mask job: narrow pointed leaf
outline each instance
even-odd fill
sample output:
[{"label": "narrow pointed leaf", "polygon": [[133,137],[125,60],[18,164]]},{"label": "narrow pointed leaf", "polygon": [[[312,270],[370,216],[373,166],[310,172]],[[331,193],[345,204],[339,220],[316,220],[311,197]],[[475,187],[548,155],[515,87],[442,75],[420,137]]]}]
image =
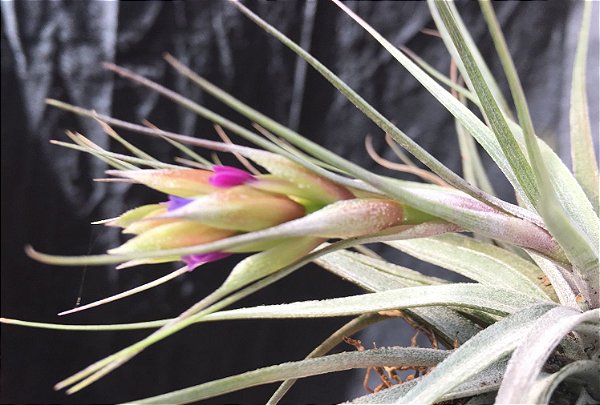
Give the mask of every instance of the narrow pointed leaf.
[{"label": "narrow pointed leaf", "polygon": [[537,266],[515,254],[504,249],[478,241],[472,238],[455,234],[426,238],[386,242],[387,244],[406,253],[425,261],[455,272],[485,285],[515,290],[542,299],[549,299],[549,294],[553,294],[553,299],[557,299],[551,288],[543,287],[542,279],[543,274]]},{"label": "narrow pointed leaf", "polygon": [[[544,202],[558,200],[567,217],[577,229],[578,232],[586,236],[593,247],[598,247],[598,223],[597,216],[588,205],[583,192],[579,190],[578,184],[559,159],[554,159],[552,150],[535,135],[532,121],[521,84],[505,40],[495,15],[490,1],[480,0],[480,4],[491,33],[510,86],[516,106],[521,127],[514,127],[513,132],[519,142],[519,135],[522,134],[538,183],[544,196],[539,208],[543,211],[545,207]],[[591,139],[588,139],[590,144],[585,145],[586,151],[593,159],[592,166],[596,171],[595,180],[593,171],[586,172],[586,180],[594,183],[597,190],[598,184],[597,169]],[[590,134],[585,134],[584,137],[590,138]],[[587,44],[584,45],[583,52],[587,48]],[[545,179],[550,179],[549,185]],[[549,223],[551,218],[545,218]],[[579,72],[584,76],[586,72]],[[581,42],[578,46],[581,51]],[[580,87],[586,85],[579,83]],[[587,29],[582,27],[583,32]]]},{"label": "narrow pointed leaf", "polygon": [[[397,48],[383,37],[372,27],[340,2],[333,1],[366,30],[399,62],[453,115],[482,146],[496,163],[519,194],[524,195],[535,194],[535,184],[528,182],[524,185],[519,178],[524,176],[513,170],[515,165],[504,153],[505,147],[494,137],[494,133],[469,110],[445,89],[437,83]],[[517,163],[519,168],[524,164],[520,158]],[[452,184],[452,182],[440,175],[443,179]],[[527,190],[522,187],[527,187]]]},{"label": "narrow pointed leaf", "polygon": [[134,401],[131,403],[140,404],[182,404],[189,403],[250,387],[285,380],[291,378],[298,378],[346,370],[354,368],[363,368],[377,366],[402,366],[406,365],[425,366],[434,366],[444,359],[448,355],[447,351],[431,349],[409,348],[381,348],[357,352],[347,352],[311,359],[302,360],[259,369],[241,374],[202,384],[166,394]]},{"label": "narrow pointed leaf", "polygon": [[600,309],[588,311],[583,313],[572,308],[566,307],[558,307],[550,310],[535,321],[525,339],[521,341],[519,345],[514,352],[508,364],[504,379],[495,402],[502,404],[525,403],[527,395],[542,369],[546,361],[564,337],[581,323],[586,322],[593,322],[600,327]]},{"label": "narrow pointed leaf", "polygon": [[184,267],[150,282],[126,291],[91,303],[73,308],[73,309],[61,312],[59,315],[64,315],[82,311],[128,297],[155,287],[165,283],[187,272],[187,267]]},{"label": "narrow pointed leaf", "polygon": [[537,206],[539,198],[539,191],[533,170],[514,137],[503,114],[487,84],[476,61],[461,32],[447,3],[435,0],[435,5],[450,35],[470,79],[481,103],[486,116],[502,150],[518,181],[532,205]]},{"label": "narrow pointed leaf", "polygon": [[587,50],[589,42],[590,23],[592,16],[592,10],[593,2],[583,2],[583,19],[578,40],[572,79],[570,118],[571,153],[573,169],[575,176],[585,191],[596,212],[599,213],[599,184],[598,165],[594,151],[588,108],[586,81]]},{"label": "narrow pointed leaf", "polygon": [[[315,262],[333,273],[369,291],[375,292],[427,284],[421,282],[417,282],[410,278],[406,278],[383,271],[373,266],[361,262],[358,258],[364,255],[343,251],[339,251],[320,257]],[[462,344],[481,330],[474,323],[452,309],[444,307],[423,307],[403,310],[412,318],[419,320],[421,324],[428,326],[439,336],[444,343],[450,346],[456,341]],[[437,284],[437,280],[432,279],[433,283]],[[404,273],[412,271],[407,268]],[[420,279],[428,279],[425,275]]]},{"label": "narrow pointed leaf", "polygon": [[[83,370],[56,384],[55,389],[62,389],[72,385],[66,393],[74,393],[88,386],[131,359],[148,347],[177,332],[192,324],[208,320],[222,320],[221,315],[216,314],[209,319],[205,316],[220,310],[277,281],[293,272],[321,255],[340,249],[351,247],[358,244],[381,242],[391,235],[377,236],[372,235],[364,238],[354,238],[338,242],[309,254],[302,259],[242,289],[228,296],[231,292],[229,288],[220,288],[191,307],[177,318],[169,320],[157,331],[145,338],[89,366]],[[398,234],[390,236],[398,237]]]},{"label": "narrow pointed leaf", "polygon": [[[516,215],[527,215],[521,210],[517,209],[501,200],[486,194],[479,189],[469,184],[430,155],[371,106],[332,72],[299,46],[237,1],[233,0],[232,3],[245,15],[304,59],[328,80],[353,103],[387,133],[394,137],[403,147],[422,161],[448,183],[483,201],[490,203]],[[466,117],[465,125],[474,136],[477,131],[482,136],[481,141],[483,146],[491,149],[489,153],[493,157],[516,188],[520,191],[520,186],[506,161],[498,144],[491,131],[472,113],[408,58],[392,46],[418,73],[412,73],[423,78],[423,82],[427,82],[437,89],[432,93],[435,97],[439,92],[452,106],[457,107],[462,117]],[[376,178],[370,173],[363,170],[334,155],[327,157],[333,159],[330,163],[337,165],[356,177],[370,183],[384,191],[389,191],[380,184],[375,185]],[[336,3],[366,28],[367,24],[355,15],[340,2]],[[395,57],[396,55],[392,50],[388,49]],[[369,31],[374,36],[379,34]]]},{"label": "narrow pointed leaf", "polygon": [[126,140],[117,133],[107,124],[99,119],[97,120],[107,134],[118,142],[128,150],[136,157],[150,161],[159,162],[159,160],[150,155]]},{"label": "narrow pointed leaf", "polygon": [[479,105],[479,100],[469,90],[464,87],[453,81],[447,76],[436,69],[421,58],[416,54],[407,48],[401,47],[400,49],[407,55],[423,70],[438,81],[446,85],[476,105]]},{"label": "narrow pointed leaf", "polygon": [[431,306],[446,306],[470,308],[485,311],[494,314],[503,315],[517,311],[522,308],[540,302],[531,297],[511,291],[491,288],[476,284],[459,284],[454,284],[403,288],[368,294],[317,301],[308,301],[277,305],[270,305],[251,308],[243,308],[216,313],[205,316],[207,320],[217,319],[221,320],[234,319],[269,319],[325,317],[346,316],[387,310]]},{"label": "narrow pointed leaf", "polygon": [[[461,155],[461,160],[463,171],[463,177],[472,184],[477,186],[486,192],[491,195],[496,195],[482,162],[473,136],[455,119],[455,126],[459,143],[459,147]],[[459,100],[464,104],[465,102],[464,97],[459,96]]]},{"label": "narrow pointed leaf", "polygon": [[[454,3],[450,3],[449,6],[455,15],[457,25],[463,33],[465,41],[468,45],[472,52],[473,56],[481,70],[483,77],[489,85],[493,96],[506,114],[510,115],[510,110],[494,75],[492,74],[483,57],[479,51],[477,45],[469,33],[464,22],[457,11]],[[461,74],[471,91],[473,90],[473,85],[457,50],[453,42],[450,34],[447,28],[443,22],[437,9],[432,1],[428,0],[428,6],[437,29],[448,51],[454,60]],[[473,96],[477,98],[476,93],[472,92]]]},{"label": "narrow pointed leaf", "polygon": [[8,318],[0,318],[0,323],[26,327],[52,330],[69,331],[86,331],[90,332],[107,331],[135,330],[146,329],[156,329],[166,324],[170,320],[159,320],[155,321],[131,323],[87,325],[73,324],[61,324],[41,322],[34,322]]},{"label": "narrow pointed leaf", "polygon": [[272,248],[250,256],[238,263],[231,272],[221,287],[233,291],[284,268],[305,256],[313,249],[322,243],[322,239],[311,237],[305,237],[303,238],[293,238],[283,241]]},{"label": "narrow pointed leaf", "polygon": [[[492,365],[454,388],[449,392],[442,395],[439,402],[449,401],[495,391],[500,385],[501,380],[506,367],[506,361],[501,361]],[[364,404],[389,404],[394,403],[400,399],[427,377],[425,376],[396,385],[388,389],[354,399],[349,403]],[[487,403],[493,403],[493,400]]]},{"label": "narrow pointed leaf", "polygon": [[535,320],[555,306],[551,304],[539,304],[524,309],[488,327],[456,350],[445,361],[440,364],[418,384],[400,399],[399,403],[433,403],[439,400],[445,394],[464,381],[511,353],[524,338],[531,329]]},{"label": "narrow pointed leaf", "polygon": [[541,155],[540,148],[534,132],[524,95],[506,46],[499,30],[495,30],[494,40],[501,50],[500,54],[517,107],[531,166],[522,152],[500,108],[497,104],[456,22],[448,3],[440,0],[434,0],[437,9],[449,32],[481,102],[487,117],[508,160],[530,200],[545,220],[551,233],[561,245],[568,257],[587,284],[592,285],[588,291],[584,292],[586,299],[591,300],[592,305],[597,305],[600,301],[598,290],[598,249],[597,245],[590,245],[583,234],[574,225],[557,200],[553,187],[549,179],[549,172]]}]

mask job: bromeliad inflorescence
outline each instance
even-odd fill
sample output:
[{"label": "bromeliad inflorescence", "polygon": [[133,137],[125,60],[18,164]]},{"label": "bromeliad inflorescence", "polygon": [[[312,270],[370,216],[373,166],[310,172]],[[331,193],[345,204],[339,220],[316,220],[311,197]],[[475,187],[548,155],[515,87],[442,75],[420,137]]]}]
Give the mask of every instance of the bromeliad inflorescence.
[{"label": "bromeliad inflorescence", "polygon": [[[283,157],[263,151],[257,151],[255,158],[269,170],[269,174],[253,174],[231,166],[215,165],[209,170],[189,168],[168,169],[110,170],[106,173],[128,182],[139,183],[169,195],[167,201],[137,207],[113,219],[102,221],[105,225],[123,227],[123,233],[136,235],[119,247],[109,250],[109,254],[139,254],[138,258],[121,263],[120,268],[144,264],[183,261],[190,271],[205,263],[221,259],[235,253],[244,253],[273,250],[271,254],[278,257],[277,264],[282,267],[300,258],[328,238],[345,238],[372,234],[407,223],[413,224],[431,217],[386,198],[356,198],[350,189],[319,176]],[[201,245],[244,233],[259,231],[279,226],[276,239],[253,242],[225,250],[194,254],[144,258],[144,253]]]}]

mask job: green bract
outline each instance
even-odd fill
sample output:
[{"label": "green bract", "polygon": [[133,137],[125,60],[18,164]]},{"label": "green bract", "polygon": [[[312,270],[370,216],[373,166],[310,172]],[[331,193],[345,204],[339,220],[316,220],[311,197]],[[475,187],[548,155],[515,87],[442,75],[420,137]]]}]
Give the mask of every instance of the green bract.
[{"label": "green bract", "polygon": [[[232,5],[311,65],[397,143],[432,171],[423,177],[434,184],[417,183],[374,174],[316,144],[239,101],[167,55],[166,62],[205,91],[255,123],[259,135],[162,86],[125,69],[109,64],[107,68],[176,102],[225,129],[255,144],[257,149],[232,144],[207,141],[129,123],[50,99],[48,104],[97,120],[132,156],[106,151],[79,134],[68,133],[73,143],[58,144],[95,155],[116,169],[107,173],[174,195],[177,209],[152,202],[100,223],[121,227],[135,238],[105,255],[68,257],[40,253],[29,247],[30,256],[42,262],[61,265],[141,264],[212,259],[222,254],[254,253],[238,263],[222,286],[174,319],[128,324],[86,325],[43,324],[2,318],[4,323],[61,330],[157,329],[150,335],[56,384],[71,394],[93,383],[155,343],[192,324],[238,319],[291,318],[355,316],[303,360],[264,368],[134,402],[139,403],[188,403],[252,386],[283,381],[268,403],[278,403],[297,378],[355,368],[384,367],[388,380],[382,391],[355,399],[359,403],[432,403],[451,400],[472,403],[549,403],[560,384],[563,400],[584,403],[600,401],[598,378],[600,308],[598,253],[598,170],[587,111],[585,67],[592,2],[586,2],[574,67],[571,100],[571,135],[573,174],[535,133],[521,85],[490,2],[479,1],[509,84],[518,119],[514,121],[508,104],[470,36],[453,3],[440,0],[427,1],[441,36],[466,84],[463,88],[409,52],[398,49],[338,0],[332,1],[377,41],[455,117],[463,163],[464,180],[418,145],[318,60],[236,0]],[[368,293],[349,297],[226,310],[228,306],[286,276],[311,261],[363,288]],[[399,347],[327,355],[343,338],[390,317],[401,317],[429,338],[433,348]],[[473,283],[452,283],[388,262],[361,246],[367,243],[384,243],[402,252],[468,277]],[[112,126],[164,139],[195,161],[193,168],[160,162],[120,137]],[[496,198],[477,153],[475,141],[486,151],[515,189],[520,206]],[[235,154],[250,172],[220,167],[200,156],[192,147]],[[183,269],[134,289],[79,308],[83,310],[152,288],[187,272]],[[402,382],[398,370],[414,370],[414,378]],[[467,99],[480,109],[483,120],[466,106]],[[213,180],[224,169],[228,178]]]}]

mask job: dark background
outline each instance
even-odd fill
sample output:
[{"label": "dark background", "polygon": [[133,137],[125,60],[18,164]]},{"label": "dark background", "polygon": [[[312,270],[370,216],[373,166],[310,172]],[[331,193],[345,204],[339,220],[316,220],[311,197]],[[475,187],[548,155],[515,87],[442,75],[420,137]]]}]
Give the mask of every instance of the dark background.
[{"label": "dark background", "polygon": [[[100,253],[120,243],[119,235],[88,222],[116,215],[129,208],[156,200],[157,196],[141,188],[92,183],[94,177],[103,177],[104,164],[97,159],[48,144],[48,139],[64,139],[64,129],[78,130],[106,148],[112,143],[93,122],[44,106],[44,98],[52,97],[138,123],[145,118],[165,129],[215,139],[211,124],[153,94],[103,71],[101,61],[113,61],[160,82],[239,122],[246,123],[171,71],[160,57],[167,50],[196,71],[250,105],[346,157],[378,171],[363,149],[364,135],[381,133],[318,74],[298,62],[296,56],[262,32],[225,1],[179,2],[2,1],[2,211],[1,316],[47,322],[99,323],[144,321],[174,316],[218,286],[234,262],[219,262],[133,298],[62,319],[55,314],[75,305],[84,269],[52,267],[33,262],[22,253],[27,243],[44,252],[67,254]],[[133,400],[264,366],[302,358],[346,319],[323,320],[228,322],[194,326],[156,345],[81,393],[68,397],[51,389],[55,382],[147,335],[147,331],[109,333],[61,332],[2,326],[1,369],[1,403],[102,403]],[[329,2],[264,1],[248,3],[249,7],[305,47],[407,133],[454,170],[461,170],[452,120],[427,92],[360,28]],[[581,2],[554,1],[542,2],[504,2],[495,4],[529,99],[537,131],[568,160],[568,103],[572,64],[581,13]],[[349,2],[350,6],[396,45],[406,45],[445,73],[450,62],[439,40],[419,32],[433,25],[425,2]],[[350,295],[360,290],[315,267],[309,267],[244,301],[243,306]],[[308,379],[296,385],[284,400],[289,403],[331,403],[362,394],[362,371]],[[165,267],[157,266],[118,271],[105,267],[87,268],[82,291],[83,304],[136,286],[168,272]],[[495,73],[500,69],[476,2],[460,3],[459,9]],[[410,331],[396,323],[375,328],[362,335],[365,345],[407,344]],[[592,121],[597,135],[598,111],[597,26],[593,29],[589,72]],[[212,402],[263,403],[274,389],[275,384],[221,397]],[[128,138],[161,160],[169,160],[178,154],[164,143],[134,135]],[[495,179],[501,197],[513,199],[505,181]],[[393,258],[401,264],[436,271],[396,254]],[[379,152],[392,159],[380,135],[374,139]]]}]

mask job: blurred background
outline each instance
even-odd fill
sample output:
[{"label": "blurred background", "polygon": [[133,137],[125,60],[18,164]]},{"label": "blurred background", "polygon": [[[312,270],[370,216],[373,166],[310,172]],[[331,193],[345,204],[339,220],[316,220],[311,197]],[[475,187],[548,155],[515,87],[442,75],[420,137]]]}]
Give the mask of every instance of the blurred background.
[{"label": "blurred background", "polygon": [[[104,177],[105,164],[92,157],[48,144],[51,139],[65,140],[64,130],[78,130],[100,145],[110,147],[112,143],[95,123],[44,105],[48,96],[136,123],[146,119],[164,129],[210,139],[217,139],[211,124],[151,92],[104,71],[100,63],[108,61],[130,68],[244,125],[248,123],[177,75],[161,58],[168,51],[203,76],[255,108],[347,158],[378,172],[389,174],[372,162],[364,150],[365,135],[372,134],[378,153],[393,160],[380,131],[318,75],[283,46],[256,27],[225,1],[130,2],[34,1],[2,1],[1,170],[2,211],[1,316],[34,321],[80,323],[122,323],[174,317],[218,286],[237,259],[217,262],[138,296],[65,318],[55,314],[74,306],[79,296],[83,304],[129,289],[167,273],[169,266],[149,266],[117,271],[113,267],[61,268],[36,263],[24,256],[23,247],[29,243],[40,251],[61,254],[101,253],[122,242],[118,233],[88,223],[117,215],[125,210],[161,198],[142,187],[91,182],[93,178]],[[56,382],[147,335],[149,331],[93,333],[48,331],[1,325],[1,403],[103,403],[124,401],[154,395],[279,362],[301,359],[347,319],[210,323],[191,327],[155,345],[92,386],[71,397],[51,389]],[[449,167],[459,172],[460,163],[453,123],[448,113],[384,50],[335,6],[325,1],[251,1],[248,6],[316,56],[387,117]],[[572,65],[583,3],[555,0],[543,2],[494,2],[527,95],[537,130],[568,162],[568,107]],[[350,2],[346,3],[397,46],[407,46],[444,73],[451,63],[440,40],[421,31],[434,26],[425,2]],[[238,304],[244,306],[351,295],[361,290],[315,266],[309,266]],[[362,394],[363,370],[306,379],[295,386],[283,400],[287,403],[334,403]],[[493,72],[501,72],[477,2],[460,2],[458,8]],[[397,321],[371,328],[360,336],[365,347],[408,344],[412,331]],[[593,130],[598,135],[598,7],[595,3],[588,72]],[[264,403],[277,386],[271,385],[219,397],[211,403]],[[122,132],[131,141],[159,159],[170,161],[179,153],[163,142]],[[399,264],[439,275],[438,270],[403,255],[383,252]],[[492,168],[497,193],[507,200],[515,199],[506,181]]]}]

